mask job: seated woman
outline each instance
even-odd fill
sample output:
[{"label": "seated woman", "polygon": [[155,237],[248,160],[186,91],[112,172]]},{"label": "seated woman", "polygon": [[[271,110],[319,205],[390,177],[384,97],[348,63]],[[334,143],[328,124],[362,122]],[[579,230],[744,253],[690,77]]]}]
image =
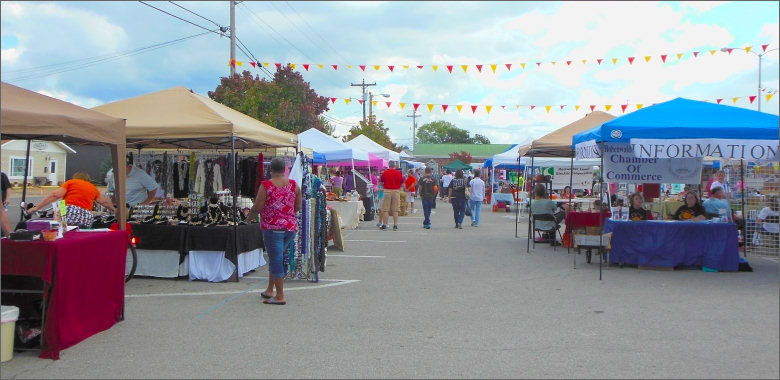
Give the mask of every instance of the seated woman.
[{"label": "seated woman", "polygon": [[684,204],[680,206],[673,216],[673,219],[683,221],[700,221],[707,220],[705,216],[706,212],[699,200],[695,192],[691,190],[686,192]]},{"label": "seated woman", "polygon": [[637,192],[630,196],[629,216],[629,220],[635,221],[650,220],[654,220],[651,212],[643,207],[644,203],[644,199],[641,193]]},{"label": "seated woman", "polygon": [[561,192],[559,196],[559,199],[563,199],[565,201],[561,202],[557,202],[557,206],[563,208],[567,213],[571,211],[569,205],[569,200],[575,198],[573,194],[571,192],[570,186],[565,186]]},{"label": "seated woman", "polygon": [[773,237],[772,246],[775,247],[778,245],[778,236],[780,236],[779,210],[779,204],[777,196],[772,196],[769,200],[769,206],[762,209],[757,218],[759,229],[763,234]]},{"label": "seated woman", "polygon": [[[534,221],[534,227],[545,230],[550,230],[554,229],[556,224],[560,223],[565,217],[565,212],[561,211],[557,211],[557,207],[551,200],[547,199],[546,190],[544,184],[537,184],[534,189],[534,198],[531,204],[530,211],[532,215],[551,214],[555,217],[555,222],[551,221]],[[554,239],[554,232],[545,234],[552,244],[558,244]]]},{"label": "seated woman", "polygon": [[116,211],[111,200],[101,195],[97,188],[90,182],[90,178],[88,174],[84,172],[78,172],[74,174],[73,179],[67,181],[59,188],[46,197],[37,205],[29,209],[27,213],[34,213],[53,202],[63,198],[66,205],[66,215],[65,222],[70,226],[80,226],[89,228],[93,224],[94,218],[91,212],[95,201],[104,206],[112,213]]}]

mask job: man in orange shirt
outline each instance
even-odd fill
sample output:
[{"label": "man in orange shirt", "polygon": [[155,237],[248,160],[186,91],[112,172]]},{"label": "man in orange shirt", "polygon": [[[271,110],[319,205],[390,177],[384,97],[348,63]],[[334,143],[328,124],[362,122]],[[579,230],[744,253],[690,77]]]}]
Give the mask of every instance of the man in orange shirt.
[{"label": "man in orange shirt", "polygon": [[44,207],[60,199],[65,200],[67,213],[65,220],[68,225],[90,227],[94,219],[91,213],[95,201],[104,206],[114,214],[115,210],[111,200],[101,195],[97,188],[90,182],[90,178],[88,174],[84,172],[76,172],[72,179],[64,183],[56,190],[43,199],[39,204],[29,209],[27,213],[33,213],[38,211]]},{"label": "man in orange shirt", "polygon": [[417,180],[414,173],[413,169],[409,169],[407,177],[405,181],[404,188],[409,194],[408,201],[410,205],[410,213],[414,213],[414,202],[416,195],[416,188]]}]

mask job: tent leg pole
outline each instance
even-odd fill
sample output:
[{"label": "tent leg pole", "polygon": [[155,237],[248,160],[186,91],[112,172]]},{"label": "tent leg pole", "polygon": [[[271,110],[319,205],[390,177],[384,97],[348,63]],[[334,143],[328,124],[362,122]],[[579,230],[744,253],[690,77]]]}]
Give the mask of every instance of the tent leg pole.
[{"label": "tent leg pole", "polygon": [[[570,166],[570,184],[569,186],[570,190],[570,194],[572,194],[573,186],[573,158],[575,157],[571,157]],[[567,248],[567,253],[571,253],[570,249],[572,245],[571,243],[573,240],[573,232],[571,237],[570,235],[570,243],[568,247]],[[572,204],[571,200],[572,196],[571,195],[567,196],[569,197],[568,202],[569,208],[568,212],[571,212]],[[574,267],[576,270],[576,256],[575,254],[574,261]]]},{"label": "tent leg pole", "polygon": [[20,222],[24,221],[26,208],[26,199],[27,185],[28,173],[31,169],[29,167],[29,163],[31,144],[31,139],[28,139],[26,149],[25,162],[24,166],[25,170],[23,178],[22,200],[20,206],[22,210],[20,218]]},{"label": "tent leg pole", "polygon": [[[743,223],[742,229],[743,241],[743,257],[747,257],[747,244],[746,244],[748,240],[746,228],[746,222],[747,214],[745,208],[745,193],[744,170],[744,161],[742,158],[740,161],[740,177],[741,185],[739,188],[741,196],[741,203]],[[732,192],[733,195],[733,189]]]},{"label": "tent leg pole", "polygon": [[534,239],[533,233],[532,222],[532,207],[531,209],[532,201],[532,196],[530,192],[533,191],[534,184],[533,175],[534,155],[532,152],[531,157],[531,164],[530,168],[531,172],[531,191],[529,191],[529,196],[528,198],[529,202],[529,220],[528,224],[527,245],[527,253],[531,253],[530,252],[531,239]]},{"label": "tent leg pole", "polygon": [[[604,218],[602,213],[603,205],[604,204],[600,204],[598,212],[599,212],[599,232],[600,238],[599,253],[600,253],[599,260],[599,280],[602,281],[602,265],[604,258],[605,253],[602,248],[603,226]],[[601,145],[600,154],[601,164],[599,177],[600,187],[600,191],[599,198],[603,203],[604,185],[603,177],[604,179],[603,166],[604,168],[603,161],[604,151],[603,147],[604,143],[602,141]]]},{"label": "tent leg pole", "polygon": [[232,236],[233,244],[233,248],[236,260],[235,265],[236,265],[235,280],[237,283],[239,280],[239,274],[238,257],[239,253],[237,231],[238,220],[237,215],[237,195],[236,172],[237,164],[236,166],[235,138],[234,134],[231,134],[231,159],[233,162],[233,169],[231,174],[232,178],[232,189],[231,189],[233,201],[232,214],[233,212],[233,232]]},{"label": "tent leg pole", "polygon": [[[351,166],[353,181],[353,190],[355,190],[357,186],[356,185],[356,179],[354,162],[354,158],[352,158],[351,161]],[[370,166],[370,162],[369,160],[369,164]]]}]

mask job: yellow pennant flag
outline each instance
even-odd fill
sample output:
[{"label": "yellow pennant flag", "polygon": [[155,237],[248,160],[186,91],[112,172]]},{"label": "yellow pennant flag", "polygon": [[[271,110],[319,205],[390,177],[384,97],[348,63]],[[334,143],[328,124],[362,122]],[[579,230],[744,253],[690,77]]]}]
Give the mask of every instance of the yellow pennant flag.
[{"label": "yellow pennant flag", "polygon": [[352,65],[349,65],[349,64],[345,66],[349,69],[353,68],[352,67]]},{"label": "yellow pennant flag", "polygon": [[643,104],[636,104],[636,109],[638,110],[642,108],[643,106]]},{"label": "yellow pennant flag", "polygon": [[461,65],[462,69],[463,69],[464,73],[467,72],[468,65]]},{"label": "yellow pennant flag", "polygon": [[427,104],[427,108],[429,109],[429,113],[430,111],[431,113],[434,106],[434,104]]},{"label": "yellow pennant flag", "polygon": [[378,71],[380,68],[380,67],[381,66],[377,65],[372,66]]},{"label": "yellow pennant flag", "polygon": [[522,69],[525,69],[526,64],[524,63],[519,64],[521,65]]},{"label": "yellow pennant flag", "polygon": [[409,65],[403,65],[402,67],[405,69],[409,69]]},{"label": "yellow pennant flag", "polygon": [[580,105],[575,105],[575,111],[577,111],[580,107]]},{"label": "yellow pennant flag", "polygon": [[269,63],[267,62],[263,62],[264,67],[268,68],[269,67]]},{"label": "yellow pennant flag", "polygon": [[714,55],[717,51],[718,50],[710,50],[711,55]]},{"label": "yellow pennant flag", "polygon": [[583,64],[586,64],[587,62],[586,58],[585,60],[584,58],[582,61]]},{"label": "yellow pennant flag", "polygon": [[547,113],[549,113],[550,109],[551,109],[551,106],[550,105],[546,105],[545,108]]},{"label": "yellow pennant flag", "polygon": [[318,64],[318,68],[322,69],[324,66],[323,64]]},{"label": "yellow pennant flag", "polygon": [[774,94],[771,93],[766,95],[766,100],[767,102],[771,99]]},{"label": "yellow pennant flag", "polygon": [[237,61],[236,64],[237,62],[237,66],[241,67],[242,65],[242,61]]},{"label": "yellow pennant flag", "polygon": [[649,62],[649,61],[651,58],[651,56],[645,56],[645,61],[648,62]]},{"label": "yellow pennant flag", "polygon": [[290,63],[291,68],[294,70],[296,66],[296,64],[294,63]]},{"label": "yellow pennant flag", "polygon": [[611,109],[612,105],[605,105],[605,110],[608,111]]},{"label": "yellow pennant flag", "polygon": [[437,71],[438,67],[437,65],[432,65],[433,70],[436,71]]},{"label": "yellow pennant flag", "polygon": [[681,58],[683,54],[681,53],[677,53],[677,55],[676,55],[679,61],[680,58],[681,60]]},{"label": "yellow pennant flag", "polygon": [[493,73],[495,73],[497,65],[495,64],[491,64],[490,66]]},{"label": "yellow pennant flag", "polygon": [[399,102],[401,109],[405,109],[404,108],[406,104],[407,103],[402,102],[400,104]]},{"label": "yellow pennant flag", "polygon": [[616,64],[618,59],[616,58],[612,58],[613,65],[614,64]]},{"label": "yellow pennant flag", "polygon": [[554,65],[556,64],[556,61],[552,61],[551,64]]},{"label": "yellow pennant flag", "polygon": [[461,111],[463,106],[461,105],[456,105],[456,108],[459,114]]},{"label": "yellow pennant flag", "polygon": [[749,53],[752,47],[751,46],[747,46],[743,49],[745,49],[746,53]]},{"label": "yellow pennant flag", "polygon": [[345,103],[345,104],[349,104],[351,100],[350,98],[346,98],[344,99]]},{"label": "yellow pennant flag", "polygon": [[375,108],[377,105],[377,101],[372,101],[372,104]]},{"label": "yellow pennant flag", "polygon": [[734,97],[733,100],[734,104],[735,103],[738,101],[739,97]]},{"label": "yellow pennant flag", "polygon": [[486,105],[485,107],[488,114],[489,114],[492,108],[492,106],[490,105]]}]

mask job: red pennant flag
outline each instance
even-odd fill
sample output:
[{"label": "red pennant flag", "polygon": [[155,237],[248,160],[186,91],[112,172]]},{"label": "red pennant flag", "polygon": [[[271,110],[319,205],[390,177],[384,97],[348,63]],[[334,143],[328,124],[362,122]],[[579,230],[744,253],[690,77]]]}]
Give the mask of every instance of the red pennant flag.
[{"label": "red pennant flag", "polygon": [[569,67],[572,61],[566,61],[567,65],[569,65]]},{"label": "red pennant flag", "polygon": [[560,105],[560,109],[563,110],[563,108],[566,106],[564,105]]},{"label": "red pennant flag", "polygon": [[250,63],[254,69],[256,66],[256,62],[250,61]]},{"label": "red pennant flag", "polygon": [[231,59],[229,63],[230,66],[235,67],[236,65],[236,61],[235,59]]},{"label": "red pennant flag", "polygon": [[423,69],[423,66],[422,65],[418,65],[417,68],[419,69]]},{"label": "red pennant flag", "polygon": [[335,71],[336,69],[337,71],[338,65],[331,65]]},{"label": "red pennant flag", "polygon": [[751,105],[756,98],[756,96],[750,96],[749,98]]},{"label": "red pennant flag", "polygon": [[721,103],[723,99],[721,97],[720,99],[716,99],[717,104],[720,104]]},{"label": "red pennant flag", "polygon": [[591,112],[592,110],[593,112],[596,106],[594,105],[590,105]]},{"label": "red pennant flag", "polygon": [[728,55],[729,54],[731,54],[733,50],[733,48],[727,48]]},{"label": "red pennant flag", "polygon": [[444,104],[441,105],[441,106],[443,110],[443,112],[447,112],[446,111],[448,107],[448,105]]},{"label": "red pennant flag", "polygon": [[473,115],[475,113],[477,108],[479,107],[475,105],[472,105],[471,107]]},{"label": "red pennant flag", "polygon": [[304,67],[307,72],[308,70],[310,65],[308,64],[303,64],[303,68]]},{"label": "red pennant flag", "polygon": [[628,105],[626,104],[622,105],[621,106],[622,112],[625,113],[625,111]]},{"label": "red pennant flag", "polygon": [[661,55],[662,62],[665,63],[667,56],[668,55]]},{"label": "red pennant flag", "polygon": [[769,45],[767,44],[763,45],[761,45],[764,53],[765,51],[766,53],[766,50]]},{"label": "red pennant flag", "polygon": [[365,65],[361,65],[359,66],[361,70],[365,72],[366,65],[365,67]]},{"label": "red pennant flag", "polygon": [[448,65],[446,66],[450,74],[452,73],[453,65]]},{"label": "red pennant flag", "polygon": [[391,72],[393,72],[394,68],[394,67],[393,65],[389,65],[388,67]]},{"label": "red pennant flag", "polygon": [[695,58],[698,57],[699,52],[698,51],[694,51],[696,52],[693,52],[693,54]]},{"label": "red pennant flag", "polygon": [[413,103],[413,107],[415,111],[417,110],[420,104],[418,103]]},{"label": "red pennant flag", "polygon": [[275,65],[278,71],[279,70],[281,69],[281,63],[275,63]]},{"label": "red pennant flag", "polygon": [[508,71],[511,71],[511,65],[513,64],[505,64],[505,67],[506,65]]},{"label": "red pennant flag", "polygon": [[535,107],[535,105],[531,105],[530,108],[532,111]]},{"label": "red pennant flag", "polygon": [[330,98],[330,99],[333,105],[334,103],[335,105],[335,100],[336,102],[337,98]]},{"label": "red pennant flag", "polygon": [[630,64],[632,64],[635,58],[636,57],[628,57],[628,60]]},{"label": "red pennant flag", "polygon": [[538,67],[541,65],[541,62],[538,62],[536,63]]},{"label": "red pennant flag", "polygon": [[600,65],[600,63],[601,63],[603,59],[599,58],[600,59],[597,59],[598,64]]},{"label": "red pennant flag", "polygon": [[392,103],[393,102],[386,102],[387,107],[390,108],[390,107]]},{"label": "red pennant flag", "polygon": [[359,104],[361,104],[361,106],[364,102],[364,100],[358,100]]},{"label": "red pennant flag", "polygon": [[505,105],[501,105],[501,108],[504,109],[505,109]]},{"label": "red pennant flag", "polygon": [[476,65],[476,69],[477,68],[480,73],[481,71],[481,70],[483,66],[484,65]]}]

